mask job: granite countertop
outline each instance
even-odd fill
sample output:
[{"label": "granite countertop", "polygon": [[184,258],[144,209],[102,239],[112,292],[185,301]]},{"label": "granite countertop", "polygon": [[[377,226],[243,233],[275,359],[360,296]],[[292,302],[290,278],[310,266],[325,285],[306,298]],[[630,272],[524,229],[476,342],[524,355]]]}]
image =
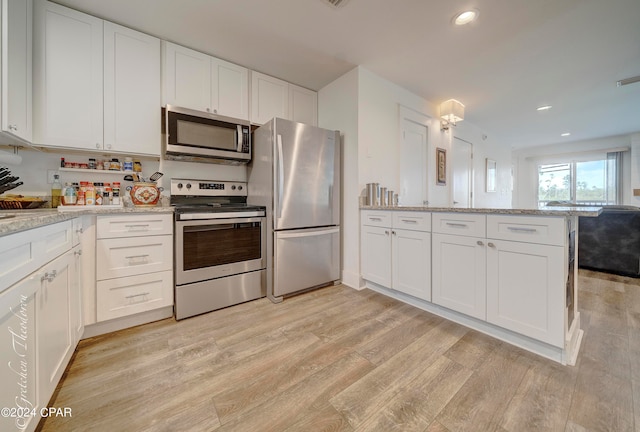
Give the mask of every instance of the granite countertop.
[{"label": "granite countertop", "polygon": [[361,205],[360,210],[385,210],[427,212],[444,212],[467,213],[494,214],[522,215],[543,216],[574,216],[597,217],[602,213],[602,207],[584,207],[580,206],[572,207],[549,207],[525,209],[489,208],[462,208],[440,207],[416,206],[394,206],[396,207],[371,206]]},{"label": "granite countertop", "polygon": [[55,209],[10,210],[0,210],[0,236],[2,236],[71,219],[81,215],[92,214],[114,214],[137,213],[173,213],[174,207],[169,206],[147,207],[102,208],[98,206],[92,207],[89,206],[68,211],[59,211]]}]

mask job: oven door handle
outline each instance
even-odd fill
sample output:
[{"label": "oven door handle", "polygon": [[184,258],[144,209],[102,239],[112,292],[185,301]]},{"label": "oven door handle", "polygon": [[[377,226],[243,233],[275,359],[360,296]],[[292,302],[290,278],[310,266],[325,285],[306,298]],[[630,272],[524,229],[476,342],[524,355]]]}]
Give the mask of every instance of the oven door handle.
[{"label": "oven door handle", "polygon": [[226,224],[213,225],[199,226],[201,227],[195,226],[185,226],[185,232],[197,232],[214,231],[230,229],[234,229],[236,224],[230,224],[226,223]]},{"label": "oven door handle", "polygon": [[277,218],[281,218],[282,214],[282,202],[284,191],[284,177],[283,156],[283,152],[282,135],[278,134],[277,137],[277,148],[278,156],[277,154],[278,170],[278,186],[277,209]]}]

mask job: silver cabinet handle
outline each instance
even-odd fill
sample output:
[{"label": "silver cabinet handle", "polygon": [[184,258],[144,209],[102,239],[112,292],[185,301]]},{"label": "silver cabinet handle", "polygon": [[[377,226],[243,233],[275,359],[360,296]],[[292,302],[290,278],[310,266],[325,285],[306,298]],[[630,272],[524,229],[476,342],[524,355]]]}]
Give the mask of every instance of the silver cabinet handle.
[{"label": "silver cabinet handle", "polygon": [[46,272],[41,278],[41,282],[46,281],[51,282],[55,279],[57,275],[57,271],[55,270],[54,270],[49,273],[50,272]]},{"label": "silver cabinet handle", "polygon": [[482,246],[484,246],[484,243],[483,242],[478,240],[477,243],[477,245]]},{"label": "silver cabinet handle", "polygon": [[377,217],[370,217],[369,219],[372,221],[382,221],[382,219]]},{"label": "silver cabinet handle", "polygon": [[507,227],[508,230],[518,232],[533,233],[537,232],[537,229],[531,228],[513,227]]},{"label": "silver cabinet handle", "polygon": [[124,257],[130,261],[129,264],[132,265],[137,265],[144,264],[148,263],[148,260],[149,254],[141,254],[143,255],[128,256]]},{"label": "silver cabinet handle", "polygon": [[137,297],[146,296],[150,294],[149,292],[146,292],[142,293],[131,295],[124,297],[127,299],[132,299]]},{"label": "silver cabinet handle", "polygon": [[111,144],[107,144],[106,148],[107,146],[107,149],[111,149],[112,147],[112,145]]},{"label": "silver cabinet handle", "polygon": [[394,235],[398,235],[397,234],[395,230],[392,230],[392,234]]},{"label": "silver cabinet handle", "polygon": [[210,108],[206,108],[206,111],[209,112],[211,111]]},{"label": "silver cabinet handle", "polygon": [[427,200],[423,200],[423,205],[428,205],[429,203],[429,201]]},{"label": "silver cabinet handle", "polygon": [[134,229],[143,230],[147,230],[149,226],[149,224],[136,224],[132,225],[125,225],[125,228],[128,228],[129,230]]},{"label": "silver cabinet handle", "polygon": [[389,235],[389,231],[387,230],[385,230],[385,235]]},{"label": "silver cabinet handle", "polygon": [[75,254],[73,255],[77,256],[81,256],[82,254],[82,250],[79,250],[73,253]]},{"label": "silver cabinet handle", "polygon": [[10,125],[8,127],[9,130],[17,131],[18,129],[18,127],[14,124]]},{"label": "silver cabinet handle", "polygon": [[457,223],[453,223],[447,222],[446,224],[447,226],[458,227],[465,227],[469,226],[467,224]]},{"label": "silver cabinet handle", "polygon": [[100,143],[96,143],[96,149],[100,149],[101,147]]},{"label": "silver cabinet handle", "polygon": [[453,201],[453,204],[457,204],[460,202],[456,201]]},{"label": "silver cabinet handle", "polygon": [[77,235],[78,234],[82,234],[83,232],[83,228],[80,228],[76,230]]},{"label": "silver cabinet handle", "polygon": [[217,113],[217,109],[214,109],[213,111],[216,115]]},{"label": "silver cabinet handle", "polygon": [[496,245],[491,242],[489,242],[488,245],[489,247],[494,248],[495,246]]},{"label": "silver cabinet handle", "polygon": [[400,220],[403,222],[413,224],[417,224],[418,222],[416,220],[402,219]]}]

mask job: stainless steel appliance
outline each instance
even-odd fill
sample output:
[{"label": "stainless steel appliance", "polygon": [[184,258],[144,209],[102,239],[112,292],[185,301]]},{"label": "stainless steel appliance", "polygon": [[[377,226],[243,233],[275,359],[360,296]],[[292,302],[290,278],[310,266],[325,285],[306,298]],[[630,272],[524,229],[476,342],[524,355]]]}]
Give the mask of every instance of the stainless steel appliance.
[{"label": "stainless steel appliance", "polygon": [[267,212],[267,296],[274,302],[282,301],[284,296],[303,290],[329,284],[340,279],[340,136],[337,132],[277,118],[254,130],[254,156],[248,170],[249,203],[266,206]]},{"label": "stainless steel appliance", "polygon": [[251,129],[249,121],[241,120],[179,107],[167,105],[164,114],[163,130],[164,138],[164,155],[166,159],[186,161],[213,162],[235,164],[247,164],[251,159]]},{"label": "stainless steel appliance", "polygon": [[175,311],[177,320],[266,296],[266,275],[267,253],[265,207],[246,204],[247,184],[240,182],[212,181],[181,179],[171,179],[171,202],[175,207]]}]

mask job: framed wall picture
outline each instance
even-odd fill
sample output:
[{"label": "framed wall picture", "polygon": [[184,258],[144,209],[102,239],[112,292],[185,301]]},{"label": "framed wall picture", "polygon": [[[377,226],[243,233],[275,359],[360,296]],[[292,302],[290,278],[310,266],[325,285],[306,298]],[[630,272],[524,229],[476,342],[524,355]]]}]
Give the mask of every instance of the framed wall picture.
[{"label": "framed wall picture", "polygon": [[436,185],[446,185],[446,149],[436,148],[436,162],[437,166],[436,173]]},{"label": "framed wall picture", "polygon": [[496,192],[497,188],[496,186],[497,176],[497,165],[496,161],[486,158],[486,192]]}]

